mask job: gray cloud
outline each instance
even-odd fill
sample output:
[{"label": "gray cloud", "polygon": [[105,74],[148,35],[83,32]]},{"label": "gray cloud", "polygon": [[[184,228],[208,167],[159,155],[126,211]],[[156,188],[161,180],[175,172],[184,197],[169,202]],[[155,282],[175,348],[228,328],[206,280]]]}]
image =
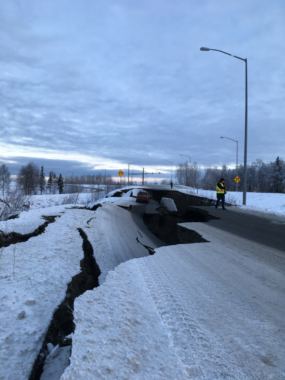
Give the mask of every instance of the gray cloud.
[{"label": "gray cloud", "polygon": [[[171,1],[93,1],[87,0],[83,3],[61,0],[48,2],[6,0],[0,3],[0,123],[1,127],[0,142],[42,150],[46,148],[94,156],[140,165],[158,165],[181,161],[181,153],[188,154],[199,163],[206,165],[234,162],[233,147],[219,139],[220,134],[238,138],[242,148],[244,107],[244,68],[242,62],[214,52],[201,53],[198,47],[205,45],[226,50],[249,59],[249,159],[272,160],[277,154],[285,157],[285,135],[283,130],[285,111],[283,105],[285,92],[284,27],[285,6],[282,0],[272,2],[253,0],[246,2],[221,1],[217,4],[209,0],[200,2],[182,0],[175,4]],[[268,127],[271,132],[268,140]]]}]

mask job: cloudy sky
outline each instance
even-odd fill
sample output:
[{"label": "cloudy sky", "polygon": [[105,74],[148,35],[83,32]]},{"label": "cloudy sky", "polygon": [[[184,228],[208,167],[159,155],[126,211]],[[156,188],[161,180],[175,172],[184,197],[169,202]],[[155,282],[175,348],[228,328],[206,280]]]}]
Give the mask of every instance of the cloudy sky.
[{"label": "cloudy sky", "polygon": [[249,59],[249,134],[248,157],[249,162],[259,158],[269,162],[278,156],[285,157],[285,0],[139,0],[0,0],[0,160],[9,164],[20,164],[28,160],[58,163],[66,172],[78,169],[118,169],[130,164],[134,167],[149,166],[159,167],[174,165],[189,158],[201,165],[233,164],[235,160],[235,143],[220,139],[221,135],[239,140],[241,163],[244,137],[244,62],[213,52],[200,52],[200,45],[220,49]]}]

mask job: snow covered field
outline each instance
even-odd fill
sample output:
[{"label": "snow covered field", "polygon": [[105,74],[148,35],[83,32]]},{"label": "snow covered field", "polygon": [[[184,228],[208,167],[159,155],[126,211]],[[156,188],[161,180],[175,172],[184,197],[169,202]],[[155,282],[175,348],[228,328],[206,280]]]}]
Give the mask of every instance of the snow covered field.
[{"label": "snow covered field", "polygon": [[[140,217],[143,207],[127,197],[104,199],[103,206],[94,211],[70,208],[73,205],[60,204],[61,196],[35,196],[30,210],[22,213],[19,218],[1,223],[0,229],[6,233],[16,231],[24,234],[30,232],[43,223],[42,216],[58,215],[55,221],[49,224],[45,232],[22,243],[13,244],[0,250],[0,380],[24,380],[28,378],[35,359],[38,354],[53,313],[65,296],[66,286],[74,275],[80,272],[80,261],[83,257],[82,239],[77,228],[84,230],[93,248],[95,258],[101,270],[100,286],[83,294],[75,300],[74,319],[76,326],[72,339],[72,352],[69,365],[62,374],[64,367],[60,368],[58,375],[45,373],[41,380],[146,379],[210,379],[285,379],[285,324],[284,320],[285,304],[285,262],[283,253],[217,230],[202,223],[189,223],[184,226],[200,233],[209,243],[175,245],[157,248],[162,245],[146,228]],[[277,212],[285,200],[281,193],[274,207],[273,197],[269,197],[263,211]],[[266,195],[252,197],[252,207],[258,209],[262,205],[257,201]],[[85,204],[91,200],[89,195],[81,195],[81,202]],[[155,255],[150,256],[147,247],[155,248]],[[132,212],[124,208],[132,205]]]}]

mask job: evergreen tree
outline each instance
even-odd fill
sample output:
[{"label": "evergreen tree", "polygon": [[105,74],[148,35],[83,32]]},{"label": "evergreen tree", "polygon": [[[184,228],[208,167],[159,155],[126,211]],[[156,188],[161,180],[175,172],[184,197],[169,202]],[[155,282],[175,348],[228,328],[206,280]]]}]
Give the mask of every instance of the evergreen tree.
[{"label": "evergreen tree", "polygon": [[45,179],[44,168],[45,167],[41,166],[40,175],[39,183],[40,187],[40,193],[42,194],[44,192],[46,183]]},{"label": "evergreen tree", "polygon": [[49,173],[49,177],[47,183],[47,187],[50,194],[55,194],[57,191],[57,177],[55,172],[51,171]]},{"label": "evergreen tree", "polygon": [[63,193],[64,183],[62,175],[60,174],[58,178],[57,184],[58,186],[59,194],[62,194]]},{"label": "evergreen tree", "polygon": [[272,191],[280,193],[284,191],[285,175],[284,161],[277,157],[275,161],[272,166],[272,173],[271,177],[272,181]]}]

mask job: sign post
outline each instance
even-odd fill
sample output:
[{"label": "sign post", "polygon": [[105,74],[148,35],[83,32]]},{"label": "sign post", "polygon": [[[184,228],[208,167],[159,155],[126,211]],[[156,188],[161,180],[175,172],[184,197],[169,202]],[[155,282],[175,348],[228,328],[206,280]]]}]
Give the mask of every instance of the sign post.
[{"label": "sign post", "polygon": [[233,179],[236,184],[236,191],[238,191],[238,185],[240,182],[241,179],[238,175],[233,178],[235,179]]},{"label": "sign post", "polygon": [[120,178],[124,176],[124,171],[120,169],[118,172],[118,175]]}]

